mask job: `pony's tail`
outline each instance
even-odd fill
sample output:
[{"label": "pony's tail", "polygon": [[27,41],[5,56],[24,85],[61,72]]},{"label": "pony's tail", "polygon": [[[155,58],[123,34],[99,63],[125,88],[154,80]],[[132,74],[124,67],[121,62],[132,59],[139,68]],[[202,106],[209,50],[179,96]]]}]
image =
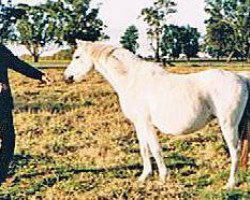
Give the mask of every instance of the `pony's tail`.
[{"label": "pony's tail", "polygon": [[248,93],[248,98],[246,106],[240,123],[239,126],[239,136],[240,138],[241,150],[240,165],[243,170],[246,170],[247,168],[248,160],[248,156],[250,148],[249,146],[250,132],[250,81],[249,77],[244,76],[245,74],[243,76],[246,82],[247,82],[248,89],[249,95]]}]

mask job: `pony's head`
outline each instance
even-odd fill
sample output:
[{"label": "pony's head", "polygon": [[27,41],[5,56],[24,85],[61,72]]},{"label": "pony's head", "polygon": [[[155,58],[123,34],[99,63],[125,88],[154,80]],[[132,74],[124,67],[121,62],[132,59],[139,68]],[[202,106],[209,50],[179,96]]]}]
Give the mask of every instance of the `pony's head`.
[{"label": "pony's head", "polygon": [[87,53],[87,46],[89,42],[78,40],[76,40],[77,44],[77,47],[73,55],[72,61],[71,62],[68,66],[64,73],[64,78],[67,83],[78,82],[82,81],[87,73],[93,68],[94,64],[91,58]]}]

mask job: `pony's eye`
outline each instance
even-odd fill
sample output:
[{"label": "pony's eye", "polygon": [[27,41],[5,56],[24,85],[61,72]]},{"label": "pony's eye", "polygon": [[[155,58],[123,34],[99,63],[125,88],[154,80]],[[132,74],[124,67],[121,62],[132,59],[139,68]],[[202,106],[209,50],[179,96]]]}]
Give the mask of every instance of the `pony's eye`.
[{"label": "pony's eye", "polygon": [[76,56],[75,59],[79,59],[80,57],[81,56]]}]

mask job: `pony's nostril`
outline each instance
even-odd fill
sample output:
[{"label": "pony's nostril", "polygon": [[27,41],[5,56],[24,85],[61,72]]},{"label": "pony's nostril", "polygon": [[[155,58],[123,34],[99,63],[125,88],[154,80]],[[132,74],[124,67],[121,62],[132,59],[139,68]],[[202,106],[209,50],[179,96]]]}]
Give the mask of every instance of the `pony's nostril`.
[{"label": "pony's nostril", "polygon": [[66,78],[65,77],[65,82],[68,83],[73,83],[74,81],[74,76],[70,76]]}]

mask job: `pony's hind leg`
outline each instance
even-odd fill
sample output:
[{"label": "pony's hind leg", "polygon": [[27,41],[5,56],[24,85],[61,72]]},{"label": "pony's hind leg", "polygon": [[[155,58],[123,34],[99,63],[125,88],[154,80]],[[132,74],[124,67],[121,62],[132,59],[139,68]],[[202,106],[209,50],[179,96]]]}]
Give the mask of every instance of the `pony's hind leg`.
[{"label": "pony's hind leg", "polygon": [[161,181],[165,181],[165,179],[167,172],[166,166],[165,166],[161,151],[161,147],[160,147],[154,127],[145,121],[140,121],[142,122],[135,124],[136,128],[138,137],[140,141],[140,146],[144,164],[144,167],[142,175],[141,175],[139,180],[145,180],[146,177],[152,172],[149,155],[149,151],[147,150],[148,146],[152,154],[156,161],[158,169],[159,169],[159,173]]},{"label": "pony's hind leg", "polygon": [[231,164],[230,175],[227,183],[226,186],[227,189],[230,189],[234,187],[236,183],[236,179],[235,178],[238,165],[238,147],[237,149],[239,139],[238,138],[238,127],[223,127],[223,126],[221,127],[223,135],[228,146],[231,159]]},{"label": "pony's hind leg", "polygon": [[222,133],[228,146],[231,159],[231,163],[230,174],[226,187],[228,189],[232,188],[235,186],[236,182],[236,175],[238,164],[238,152],[240,149],[239,133],[240,123],[243,116],[248,97],[248,91],[246,87],[244,91],[242,87],[242,92],[238,97],[240,101],[235,101],[238,99],[233,97],[229,100],[237,102],[231,102],[231,106],[225,107],[221,106],[217,108],[219,123],[221,127]]}]

